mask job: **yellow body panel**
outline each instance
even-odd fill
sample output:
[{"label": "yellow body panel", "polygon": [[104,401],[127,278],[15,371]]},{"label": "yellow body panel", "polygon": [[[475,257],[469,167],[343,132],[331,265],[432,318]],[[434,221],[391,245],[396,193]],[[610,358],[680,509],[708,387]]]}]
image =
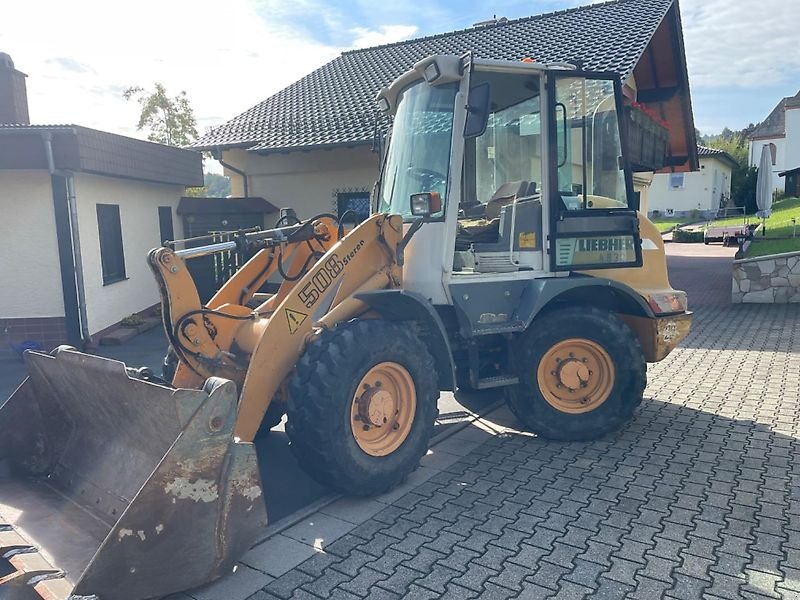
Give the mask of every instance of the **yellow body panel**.
[{"label": "yellow body panel", "polygon": [[673,289],[669,281],[664,243],[660,233],[652,222],[639,212],[638,218],[642,243],[643,267],[635,267],[581,271],[584,274],[612,280],[627,285],[639,294],[649,306],[657,311],[672,312],[677,314],[654,319],[624,315],[619,315],[635,332],[645,353],[647,362],[656,362],[665,358],[678,343],[688,335],[692,319],[692,314],[686,311],[686,293]]}]

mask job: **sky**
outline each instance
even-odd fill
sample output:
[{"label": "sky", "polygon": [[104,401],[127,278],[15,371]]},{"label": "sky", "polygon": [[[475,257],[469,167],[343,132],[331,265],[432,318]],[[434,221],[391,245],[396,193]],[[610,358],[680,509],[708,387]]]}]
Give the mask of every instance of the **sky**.
[{"label": "sky", "polygon": [[[28,74],[27,82],[31,121],[36,124],[71,123],[136,137],[147,136],[136,130],[138,104],[122,99],[124,88],[136,85],[149,88],[161,81],[173,95],[185,90],[194,109],[200,133],[226,121],[339,55],[343,51],[464,28],[493,16],[517,18],[590,3],[586,0],[479,0],[470,4],[455,0],[396,1],[356,0],[329,1],[311,0],[138,0],[131,2],[102,0],[29,0],[4,4],[0,35],[0,51],[11,55],[17,69]],[[764,119],[783,96],[795,95],[800,87],[800,52],[797,45],[796,0],[680,0],[695,122],[702,133],[717,133],[727,126],[734,130]]]}]

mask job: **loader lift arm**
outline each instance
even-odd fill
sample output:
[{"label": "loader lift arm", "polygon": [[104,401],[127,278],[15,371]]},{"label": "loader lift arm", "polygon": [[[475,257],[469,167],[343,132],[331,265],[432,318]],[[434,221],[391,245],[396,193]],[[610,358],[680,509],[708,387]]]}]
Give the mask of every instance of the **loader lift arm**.
[{"label": "loader lift arm", "polygon": [[[396,216],[374,215],[357,226],[343,238],[337,240],[337,225],[330,216],[321,216],[297,225],[242,235],[238,244],[258,251],[203,307],[185,260],[192,257],[231,249],[234,242],[184,250],[161,247],[150,252],[149,262],[161,289],[165,332],[180,360],[172,385],[181,388],[200,388],[207,377],[216,376],[233,380],[240,391],[240,401],[234,434],[243,441],[252,441],[271,401],[316,330],[328,328],[367,311],[369,306],[354,295],[375,290],[400,287],[403,274],[397,258],[402,239],[402,219]],[[246,306],[256,292],[278,270],[284,279],[276,294],[255,308]]]}]

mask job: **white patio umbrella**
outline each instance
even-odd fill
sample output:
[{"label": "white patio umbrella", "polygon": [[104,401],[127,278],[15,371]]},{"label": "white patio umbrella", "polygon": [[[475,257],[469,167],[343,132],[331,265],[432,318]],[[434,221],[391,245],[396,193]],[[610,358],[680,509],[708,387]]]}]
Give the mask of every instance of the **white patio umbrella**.
[{"label": "white patio umbrella", "polygon": [[762,150],[757,178],[756,195],[756,202],[759,210],[757,214],[762,220],[762,235],[765,235],[765,219],[770,216],[773,198],[772,193],[772,156],[768,145],[763,145]]}]

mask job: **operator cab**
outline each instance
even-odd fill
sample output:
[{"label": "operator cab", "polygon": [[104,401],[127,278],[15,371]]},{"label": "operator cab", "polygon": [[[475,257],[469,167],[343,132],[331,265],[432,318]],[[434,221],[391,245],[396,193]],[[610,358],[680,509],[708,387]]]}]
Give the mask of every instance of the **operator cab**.
[{"label": "operator cab", "polygon": [[484,60],[465,56],[430,56],[378,94],[378,106],[393,117],[376,197],[376,211],[402,214],[407,224],[416,220],[409,207],[409,197],[423,193],[435,195],[437,211],[425,216],[425,225],[410,242],[405,257],[415,265],[405,269],[411,289],[417,289],[437,304],[451,304],[450,287],[460,281],[519,273],[527,277],[544,277],[561,271],[642,266],[636,201],[631,173],[624,156],[619,115],[622,111],[621,85],[616,74],[579,72],[572,65]]}]

